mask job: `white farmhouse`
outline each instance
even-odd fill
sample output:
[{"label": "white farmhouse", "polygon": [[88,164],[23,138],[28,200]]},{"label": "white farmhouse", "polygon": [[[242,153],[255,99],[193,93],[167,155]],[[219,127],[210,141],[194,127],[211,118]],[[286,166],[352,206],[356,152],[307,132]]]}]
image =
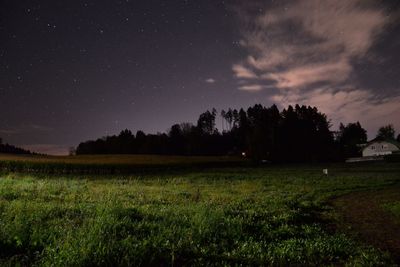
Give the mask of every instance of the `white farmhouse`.
[{"label": "white farmhouse", "polygon": [[363,157],[367,157],[380,156],[391,154],[397,151],[400,152],[400,143],[394,140],[386,139],[380,139],[376,138],[367,143],[367,145],[363,148],[362,153]]}]

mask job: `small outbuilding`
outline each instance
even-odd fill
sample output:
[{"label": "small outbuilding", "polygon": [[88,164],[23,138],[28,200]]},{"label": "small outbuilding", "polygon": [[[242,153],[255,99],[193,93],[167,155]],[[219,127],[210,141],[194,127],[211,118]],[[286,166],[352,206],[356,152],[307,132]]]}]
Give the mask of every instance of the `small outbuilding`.
[{"label": "small outbuilding", "polygon": [[400,143],[395,140],[391,139],[389,139],[375,138],[367,143],[365,147],[363,148],[362,152],[362,156],[365,157],[369,157],[382,156],[392,154],[398,152],[400,152]]}]

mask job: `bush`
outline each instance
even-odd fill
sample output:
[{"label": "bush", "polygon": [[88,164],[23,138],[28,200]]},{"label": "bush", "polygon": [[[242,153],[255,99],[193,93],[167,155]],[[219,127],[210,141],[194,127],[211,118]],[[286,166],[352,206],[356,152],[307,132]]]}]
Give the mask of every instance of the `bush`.
[{"label": "bush", "polygon": [[386,155],[384,158],[385,161],[388,162],[400,162],[400,153],[392,153],[394,154]]}]

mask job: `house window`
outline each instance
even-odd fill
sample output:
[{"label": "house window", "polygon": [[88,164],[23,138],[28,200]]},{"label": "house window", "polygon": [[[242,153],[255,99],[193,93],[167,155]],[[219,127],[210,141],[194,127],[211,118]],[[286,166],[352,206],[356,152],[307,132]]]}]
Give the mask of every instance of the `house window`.
[{"label": "house window", "polygon": [[374,150],[375,150],[375,146],[371,146],[371,149]]}]

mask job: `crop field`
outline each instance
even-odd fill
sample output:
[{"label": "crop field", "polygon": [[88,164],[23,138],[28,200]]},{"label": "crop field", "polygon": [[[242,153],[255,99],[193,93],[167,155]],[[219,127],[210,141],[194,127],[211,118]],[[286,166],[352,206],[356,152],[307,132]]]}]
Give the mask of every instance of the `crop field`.
[{"label": "crop field", "polygon": [[152,155],[90,155],[68,156],[52,156],[30,155],[20,155],[0,154],[0,170],[16,172],[15,171],[34,173],[49,173],[54,174],[77,173],[104,174],[140,172],[144,171],[147,173],[154,170],[177,169],[199,167],[231,166],[246,165],[248,161],[240,157],[215,156],[211,157],[201,156],[174,156]]},{"label": "crop field", "polygon": [[0,161],[36,163],[55,163],[78,164],[94,164],[99,165],[103,164],[116,165],[162,165],[185,164],[207,163],[212,162],[218,162],[216,163],[226,162],[239,161],[239,158],[223,156],[180,156],[146,155],[89,155],[67,156],[52,156],[30,155],[20,155],[0,154]]},{"label": "crop field", "polygon": [[300,165],[280,166],[207,168],[200,171],[195,169],[184,169],[180,171],[151,173],[110,175],[27,173],[4,171],[0,176],[0,266],[146,266],[173,265],[177,266],[244,265],[389,265],[394,262],[390,254],[354,238],[334,226],[340,218],[330,204],[332,198],[352,192],[394,187],[400,183],[400,164],[379,163],[371,165],[329,165],[329,177],[322,174],[322,166],[304,166]]}]

